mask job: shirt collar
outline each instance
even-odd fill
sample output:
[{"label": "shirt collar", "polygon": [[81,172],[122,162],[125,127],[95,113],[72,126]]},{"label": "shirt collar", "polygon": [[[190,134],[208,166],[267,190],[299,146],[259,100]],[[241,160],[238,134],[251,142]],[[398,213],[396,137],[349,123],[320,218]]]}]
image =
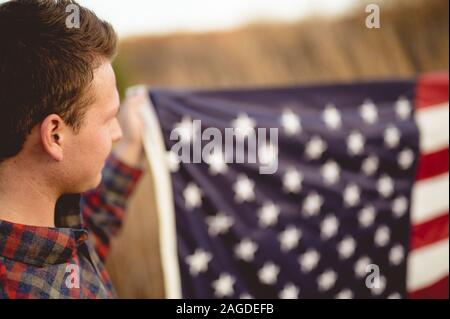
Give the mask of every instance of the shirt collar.
[{"label": "shirt collar", "polygon": [[80,207],[81,194],[67,194],[60,197],[56,203],[55,212],[55,226],[58,227],[69,228],[73,228],[77,229],[82,228],[82,219]]},{"label": "shirt collar", "polygon": [[75,249],[80,245],[87,240],[88,235],[87,231],[83,229],[65,228],[56,228],[32,226],[13,223],[0,220],[0,256],[17,261],[37,266],[65,263],[70,259]]}]

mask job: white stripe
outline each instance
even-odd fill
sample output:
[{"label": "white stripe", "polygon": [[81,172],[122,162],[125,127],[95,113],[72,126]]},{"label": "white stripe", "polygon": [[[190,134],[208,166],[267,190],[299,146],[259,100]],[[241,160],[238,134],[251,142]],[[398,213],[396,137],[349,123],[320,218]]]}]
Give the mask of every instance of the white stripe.
[{"label": "white stripe", "polygon": [[170,173],[167,166],[165,146],[161,128],[153,105],[149,98],[147,103],[141,107],[140,112],[144,122],[144,147],[150,167],[152,171],[154,189],[156,197],[156,206],[158,214],[159,226],[159,237],[161,258],[166,297],[170,299],[177,299],[181,298],[181,286],[176,239],[175,209],[174,207],[173,192]]},{"label": "white stripe", "polygon": [[437,176],[419,181],[414,184],[412,192],[411,215],[411,221],[413,225],[424,222],[448,213],[449,207],[449,172]]},{"label": "white stripe", "polygon": [[449,242],[448,238],[436,243],[411,251],[408,259],[407,274],[407,291],[412,292],[427,287],[449,274]]},{"label": "white stripe", "polygon": [[449,102],[444,103],[417,110],[415,118],[419,129],[419,133],[420,149],[421,153],[430,153],[448,147],[449,143]]}]

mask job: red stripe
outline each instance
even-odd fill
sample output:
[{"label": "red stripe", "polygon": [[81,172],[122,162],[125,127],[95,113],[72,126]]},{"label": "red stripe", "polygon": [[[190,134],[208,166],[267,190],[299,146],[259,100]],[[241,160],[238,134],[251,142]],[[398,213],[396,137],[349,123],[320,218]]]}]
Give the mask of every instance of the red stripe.
[{"label": "red stripe", "polygon": [[411,239],[410,248],[412,250],[434,243],[438,241],[449,237],[449,216],[448,211],[443,215],[435,218],[429,221],[419,224],[412,226],[412,235]]},{"label": "red stripe", "polygon": [[448,275],[435,283],[429,286],[413,292],[409,292],[409,298],[416,299],[449,299],[449,279]]},{"label": "red stripe", "polygon": [[416,180],[421,180],[429,178],[445,173],[449,171],[449,148],[447,148],[431,153],[425,154],[421,154],[419,158],[418,169],[417,168]]},{"label": "red stripe", "polygon": [[441,72],[437,73],[426,74],[419,77],[417,86],[416,90],[415,105],[416,109],[419,109],[428,107],[446,102],[448,102],[449,98],[449,77],[448,72]]},{"label": "red stripe", "polygon": [[[447,72],[422,75],[419,79],[416,87],[415,106],[416,109],[423,109],[447,102],[448,104],[449,96],[449,76]],[[449,234],[449,216],[448,211],[446,213],[429,221],[412,226],[410,249],[417,249],[444,239],[448,240]],[[436,176],[445,173],[449,171],[449,147],[429,154],[420,154],[416,176],[416,180],[422,180]],[[448,274],[444,278],[420,290],[409,292],[409,297],[414,299],[433,298],[449,298]]]}]

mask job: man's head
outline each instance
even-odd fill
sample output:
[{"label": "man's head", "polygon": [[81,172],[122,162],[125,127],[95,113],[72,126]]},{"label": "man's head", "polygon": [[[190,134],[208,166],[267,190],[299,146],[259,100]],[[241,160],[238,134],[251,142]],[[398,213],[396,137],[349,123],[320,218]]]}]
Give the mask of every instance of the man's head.
[{"label": "man's head", "polygon": [[[95,186],[100,180],[101,169],[114,141],[121,137],[121,130],[115,117],[119,104],[114,74],[110,62],[115,53],[117,39],[113,28],[107,23],[99,19],[90,11],[69,0],[14,0],[0,5],[0,172],[2,167],[14,163],[25,163],[29,166],[41,170],[45,169],[49,179],[63,192],[81,192]],[[66,23],[71,12],[66,10],[70,4],[79,6],[80,22],[79,28],[70,28]]]}]

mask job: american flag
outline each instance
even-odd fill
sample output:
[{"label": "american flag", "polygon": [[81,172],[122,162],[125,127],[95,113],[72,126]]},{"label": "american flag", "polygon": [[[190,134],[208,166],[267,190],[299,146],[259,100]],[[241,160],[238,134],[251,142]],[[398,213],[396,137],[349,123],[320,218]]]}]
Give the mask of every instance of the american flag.
[{"label": "american flag", "polygon": [[[142,113],[146,123],[145,145],[154,180],[159,217],[161,253],[166,291],[168,298],[427,298],[448,298],[449,241],[448,234],[449,179],[448,172],[449,111],[448,106],[448,73],[425,75],[417,79],[276,88],[204,90],[179,90],[151,89],[148,107]],[[239,128],[246,138],[258,128],[278,128],[278,145],[256,155],[270,161],[276,156],[279,167],[274,174],[260,174],[261,163],[238,163],[226,160],[224,154],[210,154],[209,160],[192,163],[180,162],[180,155],[172,148],[179,142],[170,137],[175,131],[185,144],[201,149],[208,143],[199,139],[207,128],[216,128],[225,135],[225,128]],[[196,120],[201,121],[201,128],[194,125]]]}]

